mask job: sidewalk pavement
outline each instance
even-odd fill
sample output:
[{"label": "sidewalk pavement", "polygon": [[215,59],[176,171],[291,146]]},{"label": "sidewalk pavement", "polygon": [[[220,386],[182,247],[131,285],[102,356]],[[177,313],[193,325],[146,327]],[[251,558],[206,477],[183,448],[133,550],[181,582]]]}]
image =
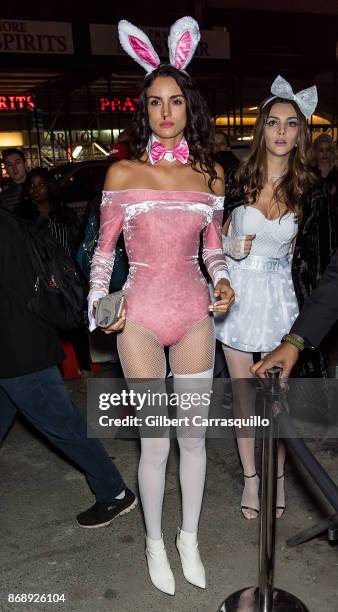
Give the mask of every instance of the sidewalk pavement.
[{"label": "sidewalk pavement", "polygon": [[[66,610],[70,612],[216,612],[224,598],[240,588],[257,584],[259,520],[245,522],[240,513],[242,476],[234,440],[208,440],[208,468],[204,503],[200,526],[199,544],[207,575],[207,588],[204,592],[184,581],[174,541],[177,527],[180,523],[180,499],[178,479],[178,456],[174,439],[168,465],[163,517],[163,529],[169,557],[176,580],[176,594],[173,598],[157,591],[149,581],[144,553],[144,530],[140,506],[132,512],[117,519],[107,528],[88,530],[79,528],[75,522],[76,514],[95,503],[83,475],[57,452],[29,426],[18,418],[0,450],[1,494],[0,520],[2,545],[0,551],[1,585],[0,612],[38,612]],[[294,548],[288,548],[286,538],[332,514],[332,510],[301,467],[289,461],[286,470],[287,509],[284,516],[277,524],[275,584],[300,598],[311,612],[338,612],[338,547],[329,545],[325,535]],[[138,440],[105,440],[104,444],[115,460],[129,486],[136,491],[139,448]],[[316,456],[334,480],[338,483],[337,440],[318,440],[308,443]],[[65,603],[8,603],[8,593],[65,594]],[[73,381],[69,386],[74,401],[84,409],[85,397],[78,392],[80,381]]]}]

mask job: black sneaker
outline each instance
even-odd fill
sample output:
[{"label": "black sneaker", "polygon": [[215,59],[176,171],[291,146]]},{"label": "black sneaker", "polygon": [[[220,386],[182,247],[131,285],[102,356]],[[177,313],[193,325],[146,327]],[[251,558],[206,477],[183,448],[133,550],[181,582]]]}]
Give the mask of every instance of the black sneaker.
[{"label": "black sneaker", "polygon": [[90,508],[88,510],[81,513],[77,516],[77,522],[80,527],[87,528],[97,528],[109,525],[117,516],[125,514],[134,509],[138,505],[138,500],[134,493],[127,488],[125,490],[125,497],[122,499],[115,499],[110,503],[103,503],[97,502]]}]

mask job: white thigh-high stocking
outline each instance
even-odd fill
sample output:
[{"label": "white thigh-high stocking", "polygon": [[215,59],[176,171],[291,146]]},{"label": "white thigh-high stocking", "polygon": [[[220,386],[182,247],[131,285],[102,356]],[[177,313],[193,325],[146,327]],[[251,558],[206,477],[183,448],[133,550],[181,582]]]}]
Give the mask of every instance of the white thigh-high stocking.
[{"label": "white thigh-high stocking", "polygon": [[162,531],[161,529],[162,511],[165,483],[166,465],[170,447],[170,441],[168,437],[162,438],[141,438],[141,455],[138,472],[139,489],[144,515],[147,536],[152,539],[160,539]]},{"label": "white thigh-high stocking", "polygon": [[[170,449],[169,431],[167,427],[159,427],[155,429],[153,427],[141,431],[141,454],[138,472],[139,491],[143,510],[147,537],[153,540],[159,540],[162,534],[161,523],[167,461]],[[142,382],[132,383],[132,388],[142,392],[147,392],[149,388],[154,395],[165,396],[166,389],[164,380],[153,380],[150,382]],[[159,415],[165,413],[167,416],[167,407],[159,405],[149,406],[151,407],[144,406],[142,411],[144,418],[147,413]]]},{"label": "white thigh-high stocking", "polygon": [[[171,595],[175,593],[175,581],[169,563],[164,544],[161,527],[163,502],[165,487],[166,466],[170,448],[169,429],[160,427],[156,430],[144,431],[141,440],[141,454],[138,473],[139,490],[144,516],[146,531],[146,555],[150,577],[152,582],[156,588]],[[166,393],[165,384],[163,380],[157,380],[148,385],[152,392],[161,395]],[[151,406],[149,414],[164,414],[161,406]],[[145,389],[146,383],[136,383],[137,388],[141,386]],[[148,434],[157,437],[144,437]],[[167,408],[163,409],[167,414]],[[135,382],[132,387],[135,388]]]},{"label": "white thigh-high stocking", "polygon": [[177,437],[180,450],[180,480],[182,495],[182,529],[179,529],[176,543],[180,555],[184,576],[191,583],[204,589],[206,585],[205,571],[198,550],[197,533],[204,491],[206,468],[206,452],[205,439],[206,427],[194,426],[191,422],[192,417],[196,415],[202,418],[208,417],[209,403],[206,399],[212,388],[213,368],[203,372],[187,375],[174,375],[174,388],[181,400],[185,399],[194,394],[194,404],[189,409],[185,409],[185,404],[182,400],[178,412],[179,417],[189,416],[190,424],[182,430],[177,430]]},{"label": "white thigh-high stocking", "polygon": [[[203,497],[206,469],[206,455],[205,436],[206,428],[191,424],[182,431],[178,431],[178,442],[180,450],[180,480],[182,495],[182,530],[191,533],[197,532],[199,519]],[[197,394],[201,397],[209,394],[212,387],[213,369],[202,372],[188,375],[174,374],[174,390],[181,398],[183,394]],[[208,416],[209,405],[203,405],[203,399],[199,403],[186,410],[180,408],[179,417],[189,416],[190,421],[195,414],[203,418]]]}]

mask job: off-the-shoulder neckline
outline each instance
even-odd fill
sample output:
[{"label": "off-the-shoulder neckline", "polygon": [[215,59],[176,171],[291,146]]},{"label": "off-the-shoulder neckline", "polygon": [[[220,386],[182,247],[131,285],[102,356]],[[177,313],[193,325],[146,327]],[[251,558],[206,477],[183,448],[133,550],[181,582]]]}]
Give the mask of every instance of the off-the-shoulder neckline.
[{"label": "off-the-shoulder neckline", "polygon": [[183,194],[187,193],[190,194],[204,195],[216,198],[224,199],[225,196],[221,196],[207,192],[198,191],[190,190],[164,190],[148,188],[126,188],[128,189],[114,190],[103,190],[103,193],[122,193],[131,191],[132,192],[139,191],[146,192],[165,193],[172,194],[176,193]]}]

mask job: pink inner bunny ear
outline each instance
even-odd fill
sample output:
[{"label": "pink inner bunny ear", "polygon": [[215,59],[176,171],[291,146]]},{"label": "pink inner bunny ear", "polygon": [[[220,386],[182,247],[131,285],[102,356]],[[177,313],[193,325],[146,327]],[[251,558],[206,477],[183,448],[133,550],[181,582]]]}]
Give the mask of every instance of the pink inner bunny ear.
[{"label": "pink inner bunny ear", "polygon": [[190,53],[192,46],[192,38],[190,32],[186,31],[181,37],[178,43],[176,48],[175,55],[174,66],[180,70],[186,63]]},{"label": "pink inner bunny ear", "polygon": [[135,36],[129,35],[129,41],[131,46],[136,54],[140,58],[155,69],[158,65],[158,60],[153,53],[149,46],[141,40]]}]

